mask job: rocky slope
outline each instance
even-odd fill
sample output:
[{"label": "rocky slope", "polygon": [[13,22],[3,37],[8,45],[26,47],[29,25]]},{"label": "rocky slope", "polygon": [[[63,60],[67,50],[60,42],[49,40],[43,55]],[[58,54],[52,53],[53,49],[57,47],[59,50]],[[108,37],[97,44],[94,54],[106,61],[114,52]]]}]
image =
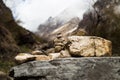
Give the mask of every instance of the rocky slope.
[{"label": "rocky slope", "polygon": [[93,6],[94,9],[93,10],[88,12],[84,14],[83,20],[79,23],[79,27],[78,28],[75,32],[74,34],[80,35],[78,34],[82,31],[80,30],[83,29],[88,33],[85,35],[99,36],[107,39],[112,41],[113,45],[113,51],[114,55],[120,55],[120,29],[120,16],[119,9],[120,1],[118,0],[98,0]]}]

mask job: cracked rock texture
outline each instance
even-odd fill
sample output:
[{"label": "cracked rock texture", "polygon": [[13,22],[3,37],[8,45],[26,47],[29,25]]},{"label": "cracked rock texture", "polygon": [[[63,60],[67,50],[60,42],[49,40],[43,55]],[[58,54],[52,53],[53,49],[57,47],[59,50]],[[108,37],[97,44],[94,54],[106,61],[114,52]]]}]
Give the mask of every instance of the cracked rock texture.
[{"label": "cracked rock texture", "polygon": [[10,72],[10,76],[14,77],[15,79],[16,80],[120,80],[120,57],[90,57],[87,57],[83,58],[70,58],[58,59],[50,61],[36,61],[25,63],[24,64],[13,67]]},{"label": "cracked rock texture", "polygon": [[100,57],[101,56],[111,56],[112,54],[111,55],[112,51],[112,42],[103,38],[94,36],[69,36],[68,39],[69,40],[71,44],[69,45],[70,47],[69,46],[70,53],[71,55],[76,56],[93,57],[94,56]]}]

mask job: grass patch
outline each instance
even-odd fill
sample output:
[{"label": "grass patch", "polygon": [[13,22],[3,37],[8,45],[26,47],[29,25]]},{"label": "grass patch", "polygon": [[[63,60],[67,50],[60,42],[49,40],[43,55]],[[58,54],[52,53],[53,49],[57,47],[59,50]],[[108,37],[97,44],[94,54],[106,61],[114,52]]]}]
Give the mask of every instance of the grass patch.
[{"label": "grass patch", "polygon": [[0,71],[2,71],[6,73],[9,73],[10,68],[14,66],[15,66],[15,65],[14,61],[11,61],[7,60],[9,61],[5,60],[7,61],[0,60]]}]

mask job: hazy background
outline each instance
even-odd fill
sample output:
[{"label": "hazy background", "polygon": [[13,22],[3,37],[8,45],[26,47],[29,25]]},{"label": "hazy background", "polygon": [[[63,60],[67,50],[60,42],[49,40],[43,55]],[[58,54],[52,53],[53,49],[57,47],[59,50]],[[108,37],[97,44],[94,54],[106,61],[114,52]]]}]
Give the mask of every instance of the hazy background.
[{"label": "hazy background", "polygon": [[[27,29],[31,30],[32,31],[36,31],[38,26],[46,20],[51,16],[54,17],[60,15],[62,15],[63,19],[65,19],[65,16],[75,17],[77,16],[81,18],[79,19],[82,19],[83,13],[89,9],[94,2],[92,1],[94,0],[4,0],[5,4],[9,7],[11,8],[13,15],[15,19],[15,20],[19,20],[23,22],[19,25],[21,25]],[[64,14],[61,13],[65,12],[64,13]]]}]

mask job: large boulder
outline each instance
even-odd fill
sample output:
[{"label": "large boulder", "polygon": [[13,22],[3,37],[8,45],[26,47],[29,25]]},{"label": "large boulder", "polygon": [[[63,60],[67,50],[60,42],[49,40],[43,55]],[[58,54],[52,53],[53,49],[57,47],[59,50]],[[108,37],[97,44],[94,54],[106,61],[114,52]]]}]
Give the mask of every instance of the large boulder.
[{"label": "large boulder", "polygon": [[14,80],[120,80],[120,57],[89,57],[85,58],[87,57],[83,58],[67,58],[57,59],[50,61],[36,61],[30,62],[20,65],[13,67],[10,72],[10,75],[16,79]]},{"label": "large boulder", "polygon": [[92,36],[71,36],[69,37],[68,38],[69,42],[70,42],[69,46],[70,54],[73,56],[82,56],[87,57],[98,56],[96,57],[105,56],[111,56],[111,52],[112,54],[111,50],[112,50],[111,46],[112,48],[111,41],[98,37]]}]

